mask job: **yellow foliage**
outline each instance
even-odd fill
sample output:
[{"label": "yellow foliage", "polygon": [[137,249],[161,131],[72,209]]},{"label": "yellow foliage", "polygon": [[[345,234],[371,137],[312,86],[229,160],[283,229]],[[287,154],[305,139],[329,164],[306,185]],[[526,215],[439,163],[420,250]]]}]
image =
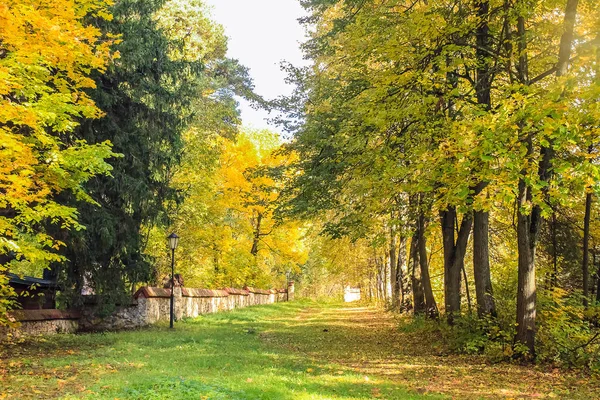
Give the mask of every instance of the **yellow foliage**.
[{"label": "yellow foliage", "polygon": [[[278,154],[280,140],[277,135],[266,131],[243,131],[233,140],[217,137],[207,140],[211,144],[207,150],[206,138],[196,132],[190,132],[186,137],[188,154],[183,167],[174,180],[176,187],[186,191],[186,200],[178,209],[172,229],[182,236],[177,254],[177,271],[183,274],[187,286],[205,287],[240,286],[246,285],[266,288],[274,286],[283,287],[287,272],[295,271],[306,261],[308,251],[303,240],[305,233],[302,224],[294,221],[278,222],[274,219],[273,212],[286,177],[271,175],[269,170],[287,165],[291,160]],[[164,232],[154,229],[147,252],[158,259],[157,269],[160,280],[170,275],[170,261],[165,247]]]},{"label": "yellow foliage", "polygon": [[[109,59],[110,40],[102,40],[99,30],[83,22],[84,17],[110,18],[104,0],[58,0],[51,2],[28,0],[5,0],[0,5],[0,191],[3,195],[0,199],[0,255],[10,253],[11,267],[17,272],[38,271],[50,262],[61,258],[53,252],[63,243],[40,231],[40,223],[48,221],[64,228],[78,228],[76,210],[56,203],[51,197],[65,190],[71,190],[79,199],[87,199],[80,185],[91,176],[98,173],[108,173],[110,167],[103,160],[112,155],[109,142],[91,146],[84,142],[71,140],[68,134],[77,124],[78,118],[98,118],[101,114],[84,90],[94,87],[94,82],[89,76],[93,70],[103,71]],[[0,272],[8,266],[0,265]]]}]

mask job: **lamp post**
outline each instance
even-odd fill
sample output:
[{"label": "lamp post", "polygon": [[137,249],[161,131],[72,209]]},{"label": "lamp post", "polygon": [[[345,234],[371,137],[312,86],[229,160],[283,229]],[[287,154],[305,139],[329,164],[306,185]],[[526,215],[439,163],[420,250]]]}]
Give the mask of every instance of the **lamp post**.
[{"label": "lamp post", "polygon": [[171,265],[172,269],[171,280],[172,288],[171,286],[170,309],[170,328],[174,328],[174,290],[175,286],[174,273],[174,258],[175,250],[178,246],[179,236],[173,233],[167,237],[172,254],[172,261]]}]

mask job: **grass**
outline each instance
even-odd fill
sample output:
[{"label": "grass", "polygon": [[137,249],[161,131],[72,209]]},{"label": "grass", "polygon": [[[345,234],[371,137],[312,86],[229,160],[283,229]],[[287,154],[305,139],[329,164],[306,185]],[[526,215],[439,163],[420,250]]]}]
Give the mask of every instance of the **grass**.
[{"label": "grass", "polygon": [[323,335],[322,329],[309,327],[303,321],[296,319],[306,307],[316,308],[316,304],[299,302],[251,308],[207,316],[178,323],[174,332],[163,326],[138,331],[50,337],[3,349],[0,361],[0,397],[20,399],[32,398],[189,399],[368,399],[381,394],[393,394],[398,398],[415,399],[423,397],[404,390],[396,384],[375,378],[371,379],[344,366],[294,351],[294,342],[285,340],[279,345],[274,345],[273,340],[299,335],[311,341],[315,338],[309,332],[315,330]]},{"label": "grass", "polygon": [[505,364],[487,365],[477,358],[442,355],[432,344],[434,338],[420,337],[419,333],[398,329],[399,320],[374,308],[357,307],[301,301],[248,308],[177,323],[175,331],[159,326],[144,330],[116,333],[54,336],[0,348],[0,398],[23,399],[55,398],[70,399],[365,399],[381,398],[396,399],[485,398],[552,398],[587,399],[598,398],[599,385],[588,377]]}]

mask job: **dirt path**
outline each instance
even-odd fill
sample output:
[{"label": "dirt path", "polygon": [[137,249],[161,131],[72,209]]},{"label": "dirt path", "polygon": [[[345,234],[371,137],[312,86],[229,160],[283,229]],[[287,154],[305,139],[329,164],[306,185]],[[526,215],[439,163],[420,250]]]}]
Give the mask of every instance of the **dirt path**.
[{"label": "dirt path", "polygon": [[366,379],[376,377],[394,384],[399,384],[417,393],[441,394],[458,399],[506,399],[515,398],[532,399],[549,398],[572,399],[600,399],[600,383],[583,376],[548,368],[526,367],[504,363],[500,364],[488,364],[481,357],[446,355],[442,354],[442,349],[433,345],[437,338],[428,336],[422,332],[412,333],[398,329],[400,322],[394,315],[369,307],[348,307],[338,306],[322,308],[306,308],[295,319],[286,321],[284,328],[267,332],[262,339],[287,348],[319,363],[334,363],[359,374],[364,374]]}]

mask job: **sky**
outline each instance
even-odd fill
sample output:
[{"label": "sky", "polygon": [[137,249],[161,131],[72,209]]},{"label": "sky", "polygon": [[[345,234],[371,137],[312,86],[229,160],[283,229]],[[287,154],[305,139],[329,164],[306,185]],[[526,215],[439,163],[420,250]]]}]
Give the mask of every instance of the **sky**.
[{"label": "sky", "polygon": [[[214,20],[224,26],[225,32],[229,38],[228,57],[237,59],[249,69],[255,85],[255,91],[268,100],[291,93],[292,87],[285,83],[286,74],[280,70],[280,63],[285,60],[296,66],[305,65],[300,49],[300,42],[304,41],[304,29],[297,20],[305,13],[297,0],[204,0],[212,9],[212,15]],[[254,110],[244,101],[240,101],[243,125],[258,128],[269,128],[275,131],[281,131],[277,127],[268,125],[266,120],[269,116],[267,112]]]}]

